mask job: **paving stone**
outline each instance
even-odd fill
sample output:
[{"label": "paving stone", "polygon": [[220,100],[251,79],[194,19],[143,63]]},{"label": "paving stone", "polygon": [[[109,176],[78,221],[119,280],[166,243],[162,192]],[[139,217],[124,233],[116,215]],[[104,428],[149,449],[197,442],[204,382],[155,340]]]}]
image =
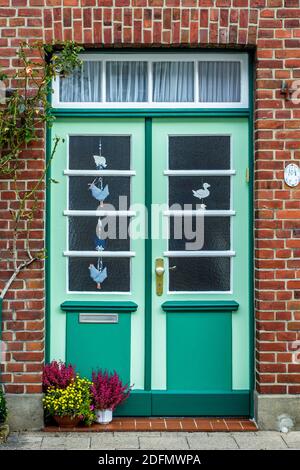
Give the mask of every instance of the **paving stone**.
[{"label": "paving stone", "polygon": [[237,449],[238,447],[234,439],[231,434],[220,432],[215,433],[191,433],[187,438],[188,444],[189,442],[190,449],[197,450],[216,449]]},{"label": "paving stone", "polygon": [[80,450],[86,449],[86,450],[90,448],[90,438],[83,435],[80,437],[71,437],[73,436],[67,437],[63,436],[59,437],[44,437],[42,444],[42,449],[66,449],[73,450],[82,449]]},{"label": "paving stone", "polygon": [[124,433],[120,433],[116,436],[108,435],[105,433],[101,434],[91,437],[91,449],[96,449],[100,450],[109,449],[111,450],[116,449],[139,449],[139,442],[138,437],[133,433],[129,433],[132,435],[124,435]]},{"label": "paving stone", "polygon": [[237,443],[239,448],[247,450],[248,449],[266,450],[273,449],[286,449],[287,445],[282,438],[280,433],[271,431],[260,431],[262,432],[240,433],[233,433],[234,438]]},{"label": "paving stone", "polygon": [[[159,437],[163,434],[164,435],[169,433],[163,433],[156,431],[137,431],[129,432],[125,431],[127,432],[114,432],[113,435],[116,437],[133,437],[131,436],[140,437]],[[110,433],[108,434],[112,434],[113,433]],[[173,434],[171,433],[170,433],[168,434]],[[94,434],[93,434],[94,436],[96,435]]]},{"label": "paving stone", "polygon": [[188,449],[188,445],[186,437],[165,437],[163,432],[161,437],[140,437],[139,439],[140,443],[140,447],[142,450],[151,449],[165,450]]},{"label": "paving stone", "polygon": [[300,431],[292,431],[286,434],[281,434],[281,436],[286,443],[289,448],[297,449],[300,450]]},{"label": "paving stone", "polygon": [[12,433],[8,438],[7,443],[0,445],[0,450],[55,449],[89,449],[89,448],[102,450],[149,449],[156,449],[161,450],[192,449],[196,450],[207,449],[286,449],[291,448],[300,449],[300,432],[296,431],[285,434],[269,431],[245,432],[233,432],[229,433],[221,432],[212,433],[200,432],[147,432],[135,431],[133,432],[116,432],[90,433],[92,432],[76,433],[44,433],[38,432],[34,433],[30,432],[26,433]]}]

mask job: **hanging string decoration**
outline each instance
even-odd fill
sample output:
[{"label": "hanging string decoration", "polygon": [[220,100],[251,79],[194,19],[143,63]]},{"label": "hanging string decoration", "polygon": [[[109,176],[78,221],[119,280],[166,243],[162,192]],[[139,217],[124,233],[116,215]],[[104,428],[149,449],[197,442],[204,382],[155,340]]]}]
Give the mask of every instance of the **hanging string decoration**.
[{"label": "hanging string decoration", "polygon": [[[93,197],[100,203],[96,210],[103,208],[104,200],[108,197],[109,193],[109,189],[107,183],[104,187],[103,182],[103,176],[97,176],[89,185],[89,189]],[[105,280],[108,277],[107,268],[103,263],[103,257],[98,255],[96,266],[92,264],[89,265],[90,276],[92,280],[96,283],[97,289],[101,289],[101,285]],[[103,238],[103,228],[102,223],[100,217],[99,217],[97,222],[94,241],[95,245],[95,251],[101,252],[105,250],[106,246],[106,239]],[[97,170],[101,171],[107,167],[106,159],[102,154],[102,145],[100,139],[99,144],[99,155],[93,155],[93,157]]]}]

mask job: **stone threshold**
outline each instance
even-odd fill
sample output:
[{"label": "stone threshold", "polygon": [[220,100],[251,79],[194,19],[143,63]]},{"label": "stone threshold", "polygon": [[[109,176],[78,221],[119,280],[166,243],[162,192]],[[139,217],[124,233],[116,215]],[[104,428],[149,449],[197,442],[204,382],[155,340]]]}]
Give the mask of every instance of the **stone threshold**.
[{"label": "stone threshold", "polygon": [[129,417],[123,418],[115,417],[111,423],[106,425],[94,424],[90,427],[82,426],[71,428],[62,428],[55,426],[45,426],[44,432],[132,432],[136,431],[147,432],[152,431],[185,432],[246,432],[258,430],[256,423],[252,420],[243,418],[193,418],[189,417],[183,418],[147,418],[143,417],[137,418]]}]

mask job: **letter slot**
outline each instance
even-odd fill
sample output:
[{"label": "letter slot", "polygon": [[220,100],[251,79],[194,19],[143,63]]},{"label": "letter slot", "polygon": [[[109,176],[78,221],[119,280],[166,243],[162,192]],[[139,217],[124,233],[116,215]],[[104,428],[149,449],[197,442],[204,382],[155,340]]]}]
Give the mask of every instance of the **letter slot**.
[{"label": "letter slot", "polygon": [[92,314],[80,313],[79,316],[79,323],[110,323],[108,324],[114,323],[118,323],[118,314],[111,314],[107,313],[101,314]]}]

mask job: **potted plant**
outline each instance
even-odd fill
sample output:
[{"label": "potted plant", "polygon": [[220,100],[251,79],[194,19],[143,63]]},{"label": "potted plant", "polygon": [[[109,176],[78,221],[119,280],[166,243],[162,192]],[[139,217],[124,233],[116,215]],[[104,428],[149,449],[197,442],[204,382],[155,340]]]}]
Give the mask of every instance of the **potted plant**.
[{"label": "potted plant", "polygon": [[1,385],[0,386],[0,443],[5,442],[9,433],[9,427],[7,423],[6,422],[7,414],[7,410],[6,401],[3,389]]},{"label": "potted plant", "polygon": [[84,378],[77,377],[65,388],[59,388],[49,387],[43,401],[46,412],[53,417],[58,426],[66,428],[75,427],[81,422],[87,425],[91,425],[93,423],[94,419],[93,407],[91,403],[91,394],[90,390],[91,382]]},{"label": "potted plant", "polygon": [[45,394],[43,402],[45,411],[47,416],[53,418],[56,423],[61,427],[75,427],[81,422],[88,425],[92,424],[94,420],[93,406],[91,402],[92,398],[90,388],[91,382],[84,378],[80,378],[71,364],[67,365],[63,362],[54,361],[44,366],[43,373],[43,390]]},{"label": "potted plant", "polygon": [[102,424],[106,424],[111,423],[114,409],[126,399],[130,395],[131,388],[128,384],[124,385],[116,372],[112,373],[112,374],[107,371],[100,370],[97,372],[92,371],[92,384],[91,389],[92,399],[95,410],[96,422]]}]

